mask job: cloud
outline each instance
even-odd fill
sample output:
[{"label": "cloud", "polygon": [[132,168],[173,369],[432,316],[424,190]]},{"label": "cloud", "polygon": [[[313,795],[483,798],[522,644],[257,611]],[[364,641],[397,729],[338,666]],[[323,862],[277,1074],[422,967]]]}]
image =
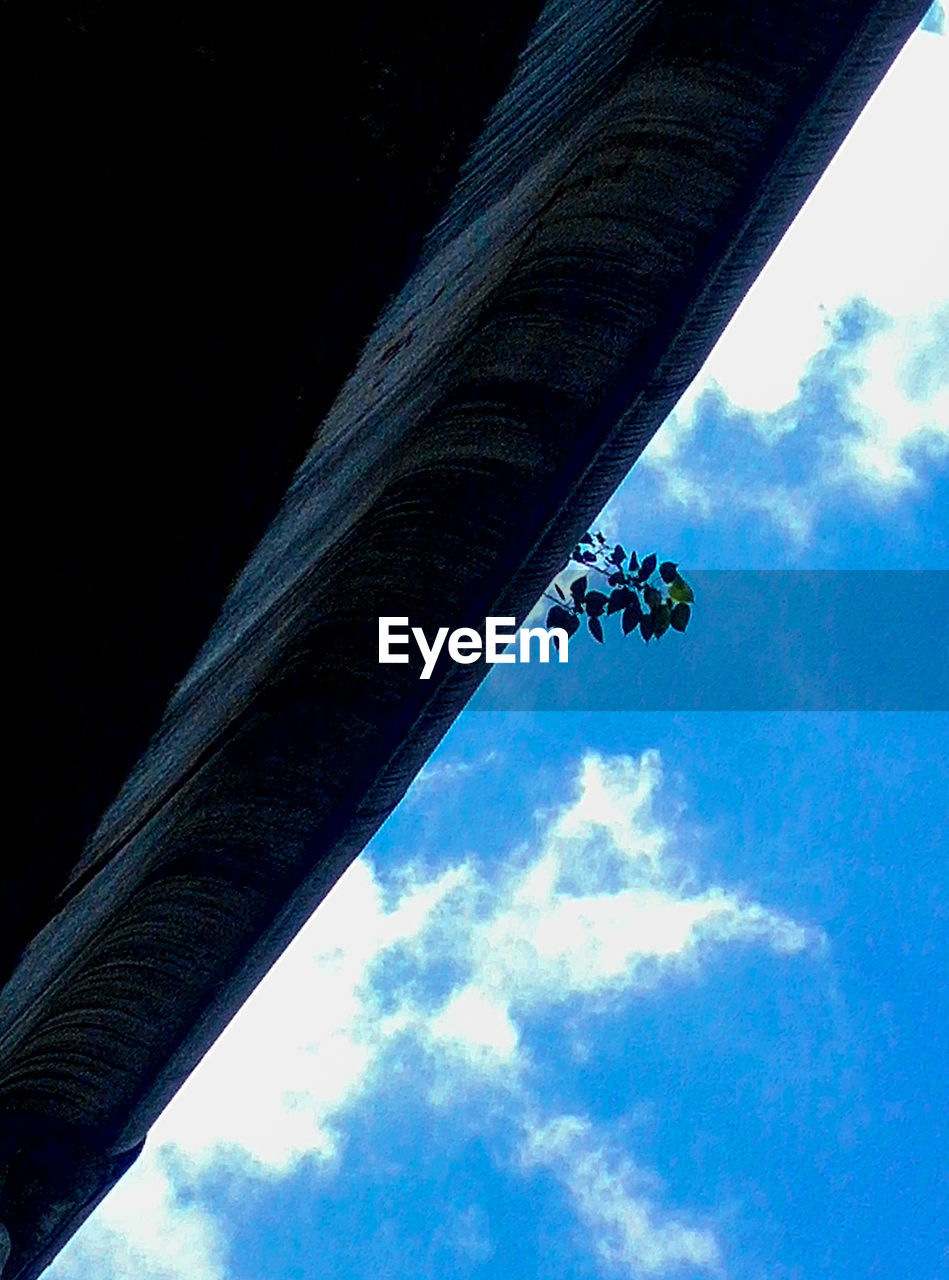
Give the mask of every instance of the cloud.
[{"label": "cloud", "polygon": [[448,1231],[453,1252],[475,1265],[483,1264],[495,1254],[495,1247],[491,1234],[489,1221],[484,1209],[477,1205],[470,1205],[461,1210],[450,1209]]},{"label": "cloud", "polygon": [[421,962],[426,944],[437,932],[437,920],[458,895],[470,896],[473,872],[466,866],[452,867],[428,880],[414,882],[409,868],[393,910],[386,909],[384,889],[368,860],[354,862],[338,883],[330,900],[317,911],[193,1074],[151,1131],[151,1142],[172,1142],[197,1165],[206,1166],[225,1149],[259,1175],[283,1176],[307,1156],[332,1165],[339,1153],[338,1118],[370,1087],[385,1047],[404,1029],[405,1017],[385,1013],[380,993],[369,978],[380,957],[404,947]]},{"label": "cloud", "polygon": [[[587,754],[579,764],[570,798],[552,812],[537,815],[537,838],[484,865],[469,861],[432,872],[410,861],[383,878],[368,857],[355,862],[154,1125],[142,1159],[109,1196],[50,1274],[51,1280],[72,1280],[77,1260],[98,1256],[101,1277],[152,1276],[157,1280],[219,1280],[227,1228],[199,1202],[202,1179],[219,1172],[265,1180],[282,1178],[308,1160],[314,1178],[330,1178],[342,1157],[347,1116],[386,1077],[398,1054],[423,1054],[430,1105],[452,1111],[463,1092],[487,1090],[526,1132],[523,1160],[546,1163],[567,1188],[601,1258],[655,1272],[679,1257],[709,1267],[717,1256],[707,1234],[663,1213],[658,1202],[632,1193],[634,1165],[609,1158],[587,1121],[544,1120],[534,1084],[540,1064],[529,1016],[569,1002],[601,1014],[604,1001],[644,999],[666,980],[690,981],[726,946],[755,945],[787,957],[822,944],[821,935],[735,892],[714,885],[701,887],[668,819],[656,816],[664,775],[657,751],[637,757]],[[474,1255],[488,1248],[483,1231],[462,1225]]]},{"label": "cloud", "polygon": [[[920,487],[932,465],[949,457],[949,235],[949,183],[934,157],[933,141],[949,118],[949,42],[917,31],[903,50],[675,410],[644,453],[625,501],[642,508],[642,480],[667,508],[688,510],[697,521],[762,517],[797,550],[810,545],[823,506],[846,495],[871,505],[888,503]],[[625,509],[622,489],[610,513]]]},{"label": "cloud", "polygon": [[353,864],[224,1032],[152,1128],[143,1153],[46,1273],[50,1280],[82,1280],[91,1275],[116,1280],[225,1280],[226,1214],[181,1197],[181,1188],[195,1189],[204,1175],[224,1169],[239,1176],[271,1180],[287,1175],[306,1158],[329,1173],[340,1154],[340,1125],[347,1112],[371,1086],[387,1043],[400,1032],[399,1020],[388,1017],[367,978],[379,956],[403,943],[419,948],[431,927],[431,918],[468,876],[464,868],[453,868],[422,883],[407,882],[393,910],[386,910],[384,889],[367,859]]},{"label": "cloud", "polygon": [[[848,416],[856,429],[846,441],[831,480],[855,482],[884,493],[918,487],[920,453],[943,457],[949,455],[949,301],[930,315],[905,318],[881,325],[842,368],[849,390]],[[949,271],[945,286],[949,295]]]},{"label": "cloud", "polygon": [[735,402],[755,413],[771,414],[793,399],[799,373],[825,344],[823,316],[836,314],[854,298],[865,297],[873,308],[892,316],[926,316],[946,304],[948,248],[945,230],[949,184],[933,150],[934,133],[943,132],[949,104],[949,44],[916,31],[902,50],[748,294],[705,365],[704,375],[715,378]]},{"label": "cloud", "polygon": [[600,1144],[590,1123],[581,1117],[563,1114],[546,1122],[527,1124],[519,1155],[525,1170],[547,1169],[556,1177],[570,1198],[572,1206],[594,1239],[596,1253],[609,1267],[632,1277],[658,1275],[684,1266],[721,1273],[721,1252],[713,1229],[694,1225],[660,1205],[661,1185],[655,1175],[639,1168],[622,1153],[608,1151]]},{"label": "cloud", "polygon": [[109,1195],[101,1208],[65,1247],[45,1275],[51,1280],[89,1280],[90,1276],[110,1280],[226,1280],[226,1238],[219,1218],[197,1203],[188,1203],[178,1195],[173,1150],[148,1145],[140,1158]]},{"label": "cloud", "polygon": [[445,760],[426,764],[415,778],[405,799],[417,799],[421,793],[428,794],[433,787],[446,785],[495,764],[502,758],[502,753],[492,749],[475,761],[459,760]]},{"label": "cloud", "polygon": [[712,950],[729,943],[753,942],[785,955],[819,944],[819,937],[784,917],[718,887],[688,891],[688,866],[673,854],[674,833],[655,819],[652,805],[663,780],[659,753],[647,750],[640,758],[587,755],[580,765],[575,798],[552,818],[533,857],[508,863],[496,885],[481,892],[490,905],[474,919],[463,943],[468,973],[440,1014],[424,1023],[429,1046],[449,1044],[455,1052],[467,1048],[475,1062],[521,1064],[519,1026],[525,1013],[584,998],[652,991],[665,976],[693,973]]},{"label": "cloud", "polygon": [[461,1055],[470,1066],[478,1070],[489,1071],[515,1057],[519,1043],[518,1031],[511,1019],[509,1007],[504,999],[493,996],[482,984],[472,983],[452,994],[447,1003],[424,1027],[428,1046],[442,1048]]},{"label": "cloud", "polygon": [[812,546],[822,517],[837,505],[869,504],[877,509],[923,487],[932,468],[949,458],[949,305],[923,320],[896,321],[871,307],[864,299],[855,299],[826,322],[827,341],[802,374],[793,401],[772,414],[754,414],[732,403],[717,384],[706,385],[686,422],[675,416],[667,425],[673,428],[660,447],[647,449],[640,470],[614,500],[616,508],[640,502],[643,488],[658,485],[662,504],[689,512],[691,520],[709,523],[734,522],[744,517],[765,518],[793,550]]}]

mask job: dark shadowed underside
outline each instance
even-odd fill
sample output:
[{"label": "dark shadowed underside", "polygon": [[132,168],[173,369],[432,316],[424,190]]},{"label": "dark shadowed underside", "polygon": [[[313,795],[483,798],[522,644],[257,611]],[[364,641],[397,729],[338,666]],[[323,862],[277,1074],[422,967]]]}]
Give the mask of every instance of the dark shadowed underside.
[{"label": "dark shadowed underside", "polygon": [[[920,3],[630,3],[554,0],[462,176],[451,206],[423,248],[419,228],[434,221],[459,151],[508,77],[529,7],[497,6],[508,26],[452,14],[464,102],[429,30],[405,34],[391,10],[338,32],[297,30],[288,9],[262,32],[178,18],[157,52],[137,27],[137,45],[107,4],[69,11],[49,37],[55,66],[27,124],[22,163],[24,235],[36,262],[22,287],[23,425],[36,518],[28,531],[25,678],[41,688],[26,793],[36,815],[21,885],[30,943],[0,1002],[1,1216],[13,1241],[4,1280],[34,1277],[133,1157],[152,1121],[255,984],[394,805],[487,669],[441,665],[428,683],[411,667],[377,665],[376,616],[406,614],[428,631],[526,612],[684,389],[924,8]],[[142,749],[177,678],[160,731],[77,859],[80,842]],[[225,586],[266,526],[319,420],[316,440],[211,629]],[[381,318],[347,381],[372,316],[417,260],[420,266]],[[45,45],[35,25],[20,39],[38,65]],[[122,89],[123,115],[102,85],[102,66]]]},{"label": "dark shadowed underside", "polygon": [[210,0],[171,0],[157,8],[110,0],[12,0],[3,6],[0,54],[6,220],[4,426],[9,434],[11,499],[25,500],[27,512],[12,536],[18,682],[30,689],[28,717],[17,735],[19,855],[4,863],[0,913],[0,976],[7,977],[17,951],[43,922],[93,828],[155,731],[171,693],[207,636],[231,582],[270,522],[326,411],[354,365],[378,312],[413,270],[422,241],[448,200],[459,164],[510,76],[542,0],[488,0],[452,6],[417,3],[407,24],[404,6],[376,1],[330,8],[282,0],[255,7]]}]

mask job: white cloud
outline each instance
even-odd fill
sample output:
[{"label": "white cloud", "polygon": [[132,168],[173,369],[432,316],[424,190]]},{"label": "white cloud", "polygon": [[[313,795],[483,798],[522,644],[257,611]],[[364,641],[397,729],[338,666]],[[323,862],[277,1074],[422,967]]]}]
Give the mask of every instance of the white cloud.
[{"label": "white cloud", "polygon": [[72,1239],[43,1276],[51,1280],[191,1280],[226,1280],[224,1235],[220,1221],[197,1203],[183,1203],[177,1198],[170,1151],[150,1146],[109,1194],[87,1224]]},{"label": "white cloud", "polygon": [[[535,1063],[525,1033],[525,1013],[574,1001],[643,997],[670,973],[688,981],[721,946],[750,942],[784,956],[800,952],[821,938],[776,912],[720,887],[691,888],[694,874],[669,825],[655,815],[663,771],[657,751],[636,757],[587,755],[579,766],[573,798],[545,818],[536,846],[518,848],[491,869],[465,863],[428,875],[408,863],[384,885],[368,858],[355,862],[154,1125],[143,1157],[78,1235],[71,1256],[112,1258],[103,1280],[135,1274],[162,1280],[219,1280],[223,1229],[197,1205],[177,1202],[174,1189],[221,1165],[253,1177],[282,1177],[307,1157],[327,1177],[341,1154],[346,1113],[381,1079],[386,1056],[406,1037],[430,1058],[430,1104],[448,1106],[473,1083],[492,1092],[518,1115],[538,1113],[529,1083]],[[631,1164],[615,1173],[582,1125],[568,1164],[554,1162],[605,1259],[632,1258],[654,1271],[688,1247],[707,1266],[715,1254],[705,1236],[627,1195]],[[426,981],[433,963],[458,975],[447,990]],[[71,1280],[73,1270],[53,1270],[50,1280]],[[529,1149],[540,1159],[539,1128]]]},{"label": "white cloud", "polygon": [[477,1265],[485,1262],[496,1252],[490,1231],[490,1225],[485,1211],[477,1205],[471,1205],[462,1210],[451,1215],[450,1228],[455,1252]]},{"label": "white cloud", "polygon": [[403,943],[418,944],[442,904],[469,876],[464,868],[454,868],[421,884],[408,883],[393,910],[386,911],[382,887],[367,859],[354,863],[220,1037],[150,1131],[144,1153],[102,1203],[47,1274],[50,1280],[77,1280],[92,1275],[111,1280],[223,1280],[224,1223],[195,1202],[184,1206],[176,1197],[175,1184],[194,1184],[201,1173],[222,1164],[254,1177],[275,1178],[288,1174],[303,1158],[312,1158],[329,1171],[339,1156],[341,1115],[369,1088],[385,1047],[402,1029],[398,1018],[387,1017],[367,978],[379,955]]},{"label": "white cloud", "polygon": [[501,759],[501,753],[495,750],[490,750],[474,761],[456,760],[448,760],[429,763],[424,766],[414,780],[407,795],[406,799],[415,798],[423,791],[427,794],[432,786],[450,783],[496,763]]},{"label": "white cloud", "polygon": [[606,1150],[598,1141],[590,1123],[579,1117],[563,1114],[543,1123],[528,1123],[519,1155],[525,1170],[547,1169],[556,1177],[570,1197],[574,1210],[592,1235],[597,1255],[608,1265],[633,1277],[658,1274],[685,1266],[721,1273],[721,1253],[714,1230],[695,1226],[662,1206],[660,1181],[652,1174],[640,1169],[624,1155]]},{"label": "white cloud", "polygon": [[[728,508],[765,513],[800,547],[808,542],[817,506],[815,487],[856,483],[877,498],[893,497],[918,483],[909,450],[921,441],[937,452],[949,451],[949,340],[946,320],[949,291],[949,173],[936,157],[945,149],[949,102],[949,40],[917,30],[907,43],[675,410],[644,453],[641,464],[661,477],[665,501],[689,507],[700,517]],[[721,394],[730,410],[744,412],[762,444],[774,444],[798,427],[800,381],[831,343],[835,323],[857,298],[889,323],[849,352],[836,372],[852,437],[834,446],[829,464],[795,489],[772,481],[749,484],[746,475],[729,491],[722,477],[709,478],[707,466],[690,466],[698,401],[710,390]],[[928,350],[930,378],[913,377]]]},{"label": "white cloud", "polygon": [[825,316],[838,313],[851,298],[863,297],[875,308],[891,316],[928,317],[946,302],[949,278],[949,175],[936,158],[949,114],[949,41],[918,31],[908,41],[746,297],[707,362],[703,373],[723,386],[734,403],[761,414],[773,413],[793,399],[802,370],[826,342]]},{"label": "white cloud", "polygon": [[515,1057],[519,1043],[518,1031],[511,1019],[509,1008],[504,1000],[495,998],[482,986],[469,984],[452,995],[444,1006],[425,1026],[428,1044],[458,1052],[473,1068],[488,1070]]},{"label": "white cloud", "polygon": [[169,1141],[202,1166],[216,1158],[217,1148],[226,1147],[258,1172],[280,1177],[307,1155],[331,1162],[339,1155],[335,1118],[368,1088],[386,1045],[403,1029],[404,1020],[386,1015],[369,979],[378,957],[404,944],[418,948],[435,925],[439,912],[457,893],[470,894],[473,873],[465,866],[451,868],[425,882],[408,881],[393,910],[386,909],[382,887],[368,860],[356,860],[207,1055],[151,1131],[151,1141]]},{"label": "white cloud", "polygon": [[648,751],[638,758],[586,755],[580,767],[577,797],[552,819],[538,854],[524,866],[511,868],[496,894],[492,910],[471,931],[469,989],[494,1003],[505,1001],[509,1019],[516,1022],[517,1012],[582,996],[652,990],[663,973],[693,969],[712,946],[751,939],[780,952],[803,950],[818,939],[787,919],[715,886],[698,893],[685,889],[686,865],[674,852],[674,833],[657,822],[652,808],[663,777],[658,752]]},{"label": "white cloud", "polygon": [[[927,444],[930,449],[943,455],[949,452],[949,268],[943,276],[946,306],[930,315],[903,317],[874,334],[850,359],[843,372],[850,375],[850,415],[859,426],[859,435],[844,443],[833,480],[855,479],[885,494],[914,487],[918,480],[907,450],[916,442]],[[929,377],[913,379],[914,370],[930,365]],[[949,220],[949,200],[945,214]],[[936,361],[943,363],[937,372]]]},{"label": "white cloud", "polygon": [[558,815],[550,828],[550,840],[555,845],[577,840],[585,845],[595,840],[598,832],[608,837],[610,847],[632,863],[644,862],[652,875],[658,872],[663,851],[669,843],[670,834],[667,829],[658,825],[651,814],[651,803],[663,776],[658,751],[648,750],[637,761],[625,755],[609,760],[595,754],[589,754],[582,759],[579,776],[579,793],[575,801]]}]

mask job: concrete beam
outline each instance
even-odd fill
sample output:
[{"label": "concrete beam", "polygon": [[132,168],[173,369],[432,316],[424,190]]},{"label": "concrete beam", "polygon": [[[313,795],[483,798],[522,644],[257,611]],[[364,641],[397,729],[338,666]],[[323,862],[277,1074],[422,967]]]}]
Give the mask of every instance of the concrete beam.
[{"label": "concrete beam", "polygon": [[164,0],[159,9],[110,0],[8,0],[0,9],[0,106],[9,244],[3,291],[6,332],[0,413],[16,444],[15,482],[31,514],[11,529],[6,583],[17,616],[16,681],[31,692],[16,728],[18,856],[0,866],[0,983],[49,913],[85,842],[155,731],[171,693],[209,633],[230,585],[270,523],[324,416],[358,357],[380,310],[413,272],[424,237],[448,202],[459,166],[508,81],[543,0],[414,0],[411,23],[392,0],[364,0],[330,9],[289,0],[237,5],[215,0]]}]

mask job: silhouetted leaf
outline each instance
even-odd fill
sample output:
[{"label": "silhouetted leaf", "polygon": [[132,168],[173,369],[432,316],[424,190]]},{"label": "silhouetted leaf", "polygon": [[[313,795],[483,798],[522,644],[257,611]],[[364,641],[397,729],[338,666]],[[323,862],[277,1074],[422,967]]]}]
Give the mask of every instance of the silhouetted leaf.
[{"label": "silhouetted leaf", "polygon": [[653,619],[651,614],[646,614],[640,620],[639,625],[642,637],[647,644],[653,633]]},{"label": "silhouetted leaf", "polygon": [[611,593],[607,607],[607,613],[611,615],[616,612],[627,607],[632,600],[636,598],[633,593],[626,585],[618,587]]},{"label": "silhouetted leaf", "polygon": [[660,592],[652,586],[646,585],[643,590],[643,595],[646,605],[652,610],[661,603],[662,598]]},{"label": "silhouetted leaf", "polygon": [[589,630],[594,639],[603,644],[603,637],[602,626],[598,616],[589,616],[588,623]]},{"label": "silhouetted leaf", "polygon": [[588,579],[587,574],[574,580],[570,585],[570,589],[574,602],[578,605],[582,604],[586,590]]},{"label": "silhouetted leaf", "polygon": [[659,571],[663,582],[667,584],[673,582],[677,574],[677,567],[676,563],[667,561],[660,564]]},{"label": "silhouetted leaf", "polygon": [[635,629],[640,622],[643,616],[642,610],[638,598],[634,595],[629,605],[624,609],[622,617],[622,628],[625,636]]},{"label": "silhouetted leaf", "polygon": [[576,615],[558,605],[554,605],[548,612],[546,622],[546,628],[560,627],[566,631],[568,636],[573,634],[577,629],[579,625]]},{"label": "silhouetted leaf", "polygon": [[675,603],[690,603],[694,601],[694,596],[692,590],[684,580],[680,576],[676,575],[669,588],[669,596]]},{"label": "silhouetted leaf", "polygon": [[635,552],[631,552],[629,555],[628,571],[632,573],[636,571],[639,566],[637,556]]},{"label": "silhouetted leaf", "polygon": [[655,570],[657,561],[657,557],[654,553],[644,559],[641,565],[638,576],[642,581],[646,581],[652,574]]},{"label": "silhouetted leaf", "polygon": [[587,550],[582,553],[581,557],[581,561],[586,564],[594,563],[596,559],[596,556],[594,552]]},{"label": "silhouetted leaf", "polygon": [[670,627],[671,611],[669,605],[665,603],[660,603],[652,613],[653,629],[653,634],[657,639]]},{"label": "silhouetted leaf", "polygon": [[584,605],[588,614],[592,618],[599,617],[603,612],[608,602],[605,594],[596,590],[586,592],[584,599]]},{"label": "silhouetted leaf", "polygon": [[690,616],[690,609],[688,604],[681,602],[674,605],[671,611],[670,618],[670,624],[672,628],[679,632],[684,632],[688,623]]},{"label": "silhouetted leaf", "polygon": [[566,600],[565,594],[559,584],[555,583],[555,589],[562,600]]},{"label": "silhouetted leaf", "polygon": [[601,546],[606,544],[606,540],[603,534],[598,531],[595,536]]},{"label": "silhouetted leaf", "polygon": [[625,576],[622,572],[618,572],[609,575],[607,581],[610,586],[617,586],[621,584],[625,581]]},{"label": "silhouetted leaf", "polygon": [[612,562],[618,566],[622,564],[625,558],[625,552],[621,544],[617,544],[613,551],[611,558]]},{"label": "silhouetted leaf", "polygon": [[593,545],[593,538],[589,532],[586,532],[580,540],[579,540],[581,544],[588,544]]}]

